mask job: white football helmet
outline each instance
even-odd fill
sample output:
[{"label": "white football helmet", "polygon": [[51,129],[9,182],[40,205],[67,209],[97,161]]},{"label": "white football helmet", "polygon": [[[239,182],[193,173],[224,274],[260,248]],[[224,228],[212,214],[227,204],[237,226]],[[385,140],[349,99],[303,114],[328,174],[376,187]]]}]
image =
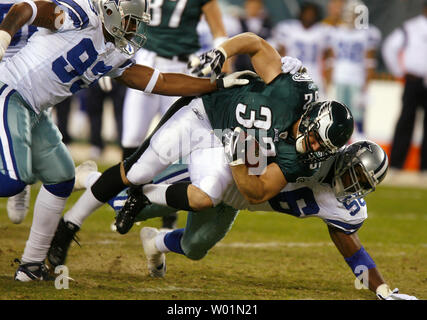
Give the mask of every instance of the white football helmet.
[{"label": "white football helmet", "polygon": [[[117,48],[128,54],[134,53],[144,45],[147,39],[146,35],[146,28],[150,21],[149,6],[149,1],[145,0],[93,0],[105,28],[115,39],[115,44]],[[130,44],[132,48],[128,48]]]}]

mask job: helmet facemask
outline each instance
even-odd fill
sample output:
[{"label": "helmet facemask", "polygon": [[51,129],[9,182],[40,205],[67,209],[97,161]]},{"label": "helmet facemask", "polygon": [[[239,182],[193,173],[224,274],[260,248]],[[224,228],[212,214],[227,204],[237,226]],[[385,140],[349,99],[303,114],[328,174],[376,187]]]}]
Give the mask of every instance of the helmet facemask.
[{"label": "helmet facemask", "polygon": [[[342,159],[337,160],[335,164],[335,175],[332,184],[336,198],[341,202],[350,201],[356,199],[361,198],[374,191],[375,187],[378,182],[373,175],[369,173],[361,161],[357,157],[350,160]],[[348,157],[350,155],[347,155],[342,158]]]},{"label": "helmet facemask", "polygon": [[343,202],[363,197],[375,190],[376,185],[383,181],[388,171],[388,157],[384,150],[378,145],[370,141],[367,140],[363,141],[358,141],[346,147],[338,154],[335,161],[334,176],[332,183],[333,189],[336,196],[339,201]]}]

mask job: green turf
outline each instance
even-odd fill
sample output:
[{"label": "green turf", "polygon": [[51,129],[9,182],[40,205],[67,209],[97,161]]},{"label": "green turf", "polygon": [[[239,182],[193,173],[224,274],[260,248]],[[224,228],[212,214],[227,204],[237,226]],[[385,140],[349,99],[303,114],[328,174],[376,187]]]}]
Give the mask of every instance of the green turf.
[{"label": "green turf", "polygon": [[[260,299],[264,300],[305,299],[375,299],[375,295],[367,290],[356,290],[352,273],[330,240],[326,226],[320,219],[300,219],[277,213],[256,213],[242,212],[238,217],[230,233],[200,261],[192,261],[181,255],[167,254],[168,270],[165,279],[153,279],[148,276],[143,252],[139,237],[141,226],[160,227],[160,219],[154,219],[133,227],[127,235],[120,235],[109,230],[113,218],[113,211],[107,206],[102,207],[87,220],[79,234],[81,246],[72,245],[67,263],[71,277],[76,281],[70,281],[68,290],[57,290],[53,282],[19,283],[12,280],[17,266],[12,260],[21,257],[31,224],[31,213],[21,225],[14,225],[8,219],[6,212],[6,199],[0,199],[0,299],[157,299]],[[427,190],[389,187],[379,187],[377,191],[367,197],[368,209],[368,218],[359,233],[362,243],[374,259],[380,271],[392,287],[398,287],[402,293],[412,294],[422,299],[427,299],[427,214],[425,210]],[[82,192],[73,194],[67,203],[68,209]],[[179,226],[185,226],[186,213],[180,213]],[[32,189],[32,203],[36,200],[37,186]]]}]

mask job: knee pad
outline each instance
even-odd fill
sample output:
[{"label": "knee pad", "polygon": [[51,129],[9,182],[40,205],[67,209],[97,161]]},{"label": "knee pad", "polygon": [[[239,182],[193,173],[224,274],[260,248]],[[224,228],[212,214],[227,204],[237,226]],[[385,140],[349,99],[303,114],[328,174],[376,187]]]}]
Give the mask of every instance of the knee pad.
[{"label": "knee pad", "polygon": [[73,190],[75,180],[74,178],[72,179],[61,183],[49,185],[44,185],[45,188],[51,193],[56,196],[64,198],[68,198]]},{"label": "knee pad", "polygon": [[9,176],[4,175],[0,173],[0,197],[8,197],[13,196],[23,191],[26,185],[26,183],[22,181],[18,180],[11,179]]}]

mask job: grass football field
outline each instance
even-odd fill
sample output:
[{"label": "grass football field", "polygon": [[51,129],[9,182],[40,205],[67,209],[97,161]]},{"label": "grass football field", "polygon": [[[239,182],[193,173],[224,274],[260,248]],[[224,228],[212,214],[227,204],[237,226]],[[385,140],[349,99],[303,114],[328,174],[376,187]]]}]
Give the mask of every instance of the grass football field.
[{"label": "grass football field", "polygon": [[[132,228],[126,236],[110,231],[114,215],[113,210],[107,205],[95,212],[85,223],[79,233],[81,247],[73,243],[69,253],[67,264],[69,275],[75,281],[70,281],[67,289],[56,289],[53,282],[41,282],[19,283],[12,279],[18,264],[12,262],[16,258],[21,258],[32,220],[32,209],[39,185],[32,188],[32,203],[30,213],[22,224],[16,225],[9,221],[6,211],[6,199],[0,199],[0,298],[9,300],[50,299],[66,300],[84,299],[199,300],[297,300],[302,299],[325,300],[375,300],[375,295],[368,290],[355,288],[353,274],[329,238],[326,225],[318,218],[301,219],[278,213],[240,213],[228,235],[200,261],[192,261],[180,255],[167,254],[167,273],[164,279],[149,278],[139,235],[140,229],[144,226],[160,227],[161,219],[152,219]],[[384,277],[392,288],[398,287],[402,293],[414,295],[421,299],[427,299],[427,213],[426,208],[427,190],[382,186],[366,198],[368,206],[368,218],[359,232],[362,243],[373,258]],[[77,192],[68,200],[66,210],[74,203],[81,193]],[[180,213],[178,226],[185,227],[186,213]]]}]

